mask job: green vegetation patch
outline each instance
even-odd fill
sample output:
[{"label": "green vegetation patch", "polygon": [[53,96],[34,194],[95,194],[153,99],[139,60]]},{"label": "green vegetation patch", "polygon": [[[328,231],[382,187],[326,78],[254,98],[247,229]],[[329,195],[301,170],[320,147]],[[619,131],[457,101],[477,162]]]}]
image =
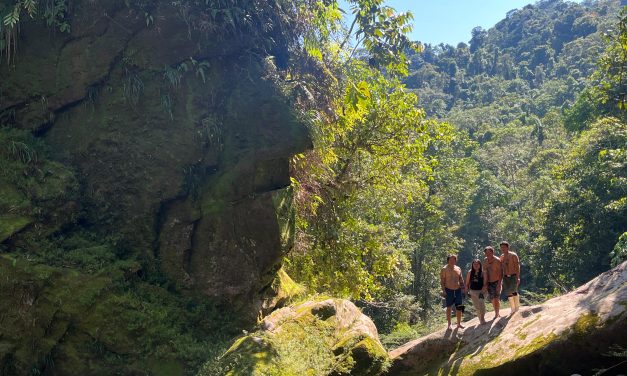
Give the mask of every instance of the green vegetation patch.
[{"label": "green vegetation patch", "polygon": [[19,231],[32,222],[31,218],[23,216],[14,216],[4,214],[6,215],[0,215],[0,242],[5,240],[15,233]]},{"label": "green vegetation patch", "polygon": [[270,289],[264,294],[265,306],[270,310],[282,307],[292,303],[296,300],[305,296],[306,290],[305,286],[297,283],[291,278],[283,268],[279,269]]},{"label": "green vegetation patch", "polygon": [[591,333],[599,327],[600,321],[600,317],[595,312],[590,312],[579,317],[579,318],[572,328],[573,333],[572,335],[577,338],[581,338]]},{"label": "green vegetation patch", "polygon": [[136,280],[137,266],[131,262],[110,264],[94,273],[86,273],[78,269],[57,267],[30,261],[16,254],[6,255],[0,256],[0,298],[3,303],[0,307],[1,366],[17,374],[40,374],[48,371],[58,375],[75,374],[107,375],[112,374],[135,374],[151,370],[156,374],[180,375],[193,374],[208,357],[215,356],[225,350],[233,334],[226,311],[206,302],[179,296],[159,286]]},{"label": "green vegetation patch", "polygon": [[76,208],[72,203],[77,197],[78,183],[73,171],[59,163],[47,159],[47,149],[27,131],[7,128],[0,128],[0,169],[2,173],[0,177],[0,221],[0,243],[19,232],[26,229],[29,224],[36,224],[38,237],[55,231],[65,224],[73,219]]}]

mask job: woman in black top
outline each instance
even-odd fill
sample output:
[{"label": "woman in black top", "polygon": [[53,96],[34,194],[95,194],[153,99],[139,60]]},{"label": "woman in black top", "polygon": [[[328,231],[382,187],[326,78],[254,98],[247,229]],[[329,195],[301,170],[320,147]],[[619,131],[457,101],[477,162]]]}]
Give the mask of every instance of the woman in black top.
[{"label": "woman in black top", "polygon": [[481,261],[477,259],[472,261],[471,269],[468,271],[466,279],[466,288],[472,300],[474,306],[477,310],[478,316],[481,324],[485,324],[485,313],[486,311],[484,299],[484,291],[487,286],[487,279],[483,272]]}]

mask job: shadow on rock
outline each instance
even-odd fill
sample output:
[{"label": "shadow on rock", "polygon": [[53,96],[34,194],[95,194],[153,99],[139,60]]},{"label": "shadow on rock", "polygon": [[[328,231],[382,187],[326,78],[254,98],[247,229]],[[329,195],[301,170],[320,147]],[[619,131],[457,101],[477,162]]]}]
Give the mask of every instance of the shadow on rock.
[{"label": "shadow on rock", "polygon": [[460,330],[456,329],[452,330],[444,329],[425,337],[413,341],[391,352],[390,355],[393,359],[393,364],[385,375],[410,375],[438,373],[440,369],[446,374],[457,374],[463,358],[472,357],[481,352],[486,343],[500,334],[508,323],[510,317],[501,317],[495,320],[488,321],[481,326],[477,318],[465,323],[466,327]]}]

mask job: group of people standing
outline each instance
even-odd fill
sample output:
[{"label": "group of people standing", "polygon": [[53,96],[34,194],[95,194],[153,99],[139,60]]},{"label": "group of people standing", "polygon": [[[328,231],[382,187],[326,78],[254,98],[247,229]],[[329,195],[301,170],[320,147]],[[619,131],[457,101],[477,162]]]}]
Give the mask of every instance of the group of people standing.
[{"label": "group of people standing", "polygon": [[518,255],[510,250],[509,242],[503,241],[500,245],[501,255],[496,258],[492,245],[484,248],[485,258],[482,263],[478,258],[473,261],[464,281],[461,268],[456,265],[457,257],[452,254],[447,257],[447,264],[441,270],[440,277],[442,292],[446,300],[446,310],[448,325],[448,329],[451,329],[451,319],[453,304],[455,308],[457,321],[457,328],[464,328],[461,323],[462,314],[465,308],[462,297],[465,291],[471,297],[473,304],[477,310],[480,324],[484,324],[486,311],[485,302],[485,296],[492,302],[495,314],[494,319],[499,318],[500,300],[501,291],[508,296],[512,314],[519,310],[520,304],[518,289],[520,282],[520,264]]}]

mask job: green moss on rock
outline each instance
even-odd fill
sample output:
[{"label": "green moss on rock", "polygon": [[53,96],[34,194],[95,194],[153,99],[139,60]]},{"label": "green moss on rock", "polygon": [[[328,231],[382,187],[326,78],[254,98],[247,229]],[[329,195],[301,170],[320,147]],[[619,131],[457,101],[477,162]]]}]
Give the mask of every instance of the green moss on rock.
[{"label": "green moss on rock", "polygon": [[32,219],[28,217],[22,216],[16,216],[4,214],[5,215],[0,215],[0,242],[4,241],[12,235],[17,232],[21,230],[29,224],[32,223]]},{"label": "green moss on rock", "polygon": [[[73,221],[78,209],[74,202],[78,192],[78,183],[73,170],[57,162],[50,160],[47,156],[46,148],[27,131],[7,128],[0,128],[0,168],[3,172],[0,176],[0,243],[4,242],[11,238],[20,237],[15,235],[21,232],[25,232],[24,236],[35,236],[41,238],[57,230],[63,226]],[[18,243],[20,239],[12,239]]]},{"label": "green moss on rock", "polygon": [[578,336],[584,336],[592,332],[600,325],[600,320],[599,315],[593,312],[589,313],[581,316],[572,327],[573,335]]},{"label": "green moss on rock", "polygon": [[276,274],[276,276],[269,289],[264,293],[264,297],[262,305],[262,313],[267,314],[275,309],[283,307],[291,302],[293,302],[304,294],[306,290],[305,287],[297,283],[285,272],[284,268],[280,268]]},{"label": "green moss on rock", "polygon": [[548,345],[560,337],[553,333],[551,333],[543,336],[539,336],[535,338],[527,344],[523,346],[516,347],[515,355],[513,359],[519,358],[532,353],[539,350]]},{"label": "green moss on rock", "polygon": [[294,307],[286,307],[271,314],[261,324],[261,329],[236,341],[218,363],[207,364],[200,375],[207,376],[218,370],[229,376],[247,375],[379,375],[387,366],[389,361],[387,353],[379,341],[373,324],[350,302],[339,300],[325,300],[320,302],[307,302]]}]

